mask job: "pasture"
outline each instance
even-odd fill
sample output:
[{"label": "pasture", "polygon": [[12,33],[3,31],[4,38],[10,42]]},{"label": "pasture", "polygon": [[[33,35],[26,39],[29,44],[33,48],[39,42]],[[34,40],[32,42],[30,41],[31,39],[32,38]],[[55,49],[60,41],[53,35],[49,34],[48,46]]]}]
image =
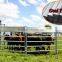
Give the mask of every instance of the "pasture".
[{"label": "pasture", "polygon": [[[34,55],[30,54],[26,55],[21,53],[17,53],[5,52],[0,52],[0,62],[56,62],[55,55],[50,54],[48,55],[44,55],[42,54],[38,55]],[[56,61],[61,62],[62,62],[62,53],[59,53],[58,56],[58,60]]]}]

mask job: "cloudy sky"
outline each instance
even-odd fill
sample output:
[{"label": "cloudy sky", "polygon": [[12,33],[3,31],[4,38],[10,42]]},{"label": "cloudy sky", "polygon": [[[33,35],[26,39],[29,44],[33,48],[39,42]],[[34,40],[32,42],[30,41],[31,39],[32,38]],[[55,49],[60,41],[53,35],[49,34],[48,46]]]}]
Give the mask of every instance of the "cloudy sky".
[{"label": "cloudy sky", "polygon": [[[49,3],[50,2],[55,1],[57,0],[0,0],[0,18],[2,21],[2,23],[6,24],[8,26],[24,26],[33,27],[37,27],[41,28],[42,27],[43,28],[46,24],[50,24],[52,26],[56,26],[52,24],[47,22],[43,17],[42,14],[42,10],[45,6],[45,5]],[[61,25],[60,27],[62,27]]]}]

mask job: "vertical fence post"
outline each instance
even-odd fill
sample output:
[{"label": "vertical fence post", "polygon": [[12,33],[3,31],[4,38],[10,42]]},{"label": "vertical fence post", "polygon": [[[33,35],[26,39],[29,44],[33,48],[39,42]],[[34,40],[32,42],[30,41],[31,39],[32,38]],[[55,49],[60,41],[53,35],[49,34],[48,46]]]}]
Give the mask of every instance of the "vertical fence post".
[{"label": "vertical fence post", "polygon": [[1,44],[1,19],[0,21],[0,46]]},{"label": "vertical fence post", "polygon": [[[3,34],[4,46],[6,43],[4,39],[5,32],[3,28]],[[5,29],[5,25],[4,23],[4,27]]]},{"label": "vertical fence post", "polygon": [[27,27],[25,25],[25,54],[27,54]]},{"label": "vertical fence post", "polygon": [[58,59],[58,55],[57,44],[57,36],[58,32],[57,31],[57,27],[55,27],[55,56],[56,62],[58,62],[57,59]]}]

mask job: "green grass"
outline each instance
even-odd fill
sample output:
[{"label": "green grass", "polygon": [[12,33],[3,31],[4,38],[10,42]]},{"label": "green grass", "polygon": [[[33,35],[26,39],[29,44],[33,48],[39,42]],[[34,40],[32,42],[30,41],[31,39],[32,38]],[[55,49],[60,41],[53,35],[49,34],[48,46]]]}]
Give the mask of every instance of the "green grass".
[{"label": "green grass", "polygon": [[[34,54],[29,54],[25,55],[27,54],[18,53],[14,53],[6,51],[7,52],[0,52],[0,62],[56,62],[55,56],[56,57],[54,54],[47,54],[49,55],[44,54],[32,55]],[[58,53],[58,59],[57,60],[58,62],[62,62],[62,53]]]}]

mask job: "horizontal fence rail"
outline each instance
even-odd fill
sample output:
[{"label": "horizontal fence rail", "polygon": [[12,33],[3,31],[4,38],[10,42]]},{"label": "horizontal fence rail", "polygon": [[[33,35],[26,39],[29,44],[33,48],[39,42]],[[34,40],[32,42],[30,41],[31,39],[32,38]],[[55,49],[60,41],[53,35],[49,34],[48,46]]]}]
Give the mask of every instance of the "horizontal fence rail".
[{"label": "horizontal fence rail", "polygon": [[[2,35],[0,36],[1,38],[5,38],[6,37],[12,38],[13,37],[15,38],[15,37],[17,38],[20,37],[21,38],[21,37],[24,37],[25,38],[25,41],[15,41],[14,40],[12,41],[12,40],[4,40],[4,42],[7,42],[7,45],[0,45],[2,47],[3,46],[3,47],[6,47],[6,49],[8,49],[9,51],[13,51],[13,52],[25,52],[25,53],[29,53],[30,52],[30,53],[34,53],[35,52],[35,53],[40,53],[40,52],[50,52],[50,51],[55,51],[55,49],[53,48],[53,49],[47,49],[49,47],[49,48],[53,46],[53,47],[55,47],[55,44],[49,45],[48,44],[42,44],[42,43],[54,43],[54,41],[52,40],[47,41],[47,40],[42,41],[42,38],[46,37],[45,38],[51,37],[49,36],[36,35],[34,36],[34,35],[30,35],[30,36],[29,35],[24,35],[24,36],[16,36],[15,35],[14,36],[12,35],[12,36],[5,36],[5,35]],[[33,41],[33,40],[27,41],[27,38],[40,38],[41,39],[41,41],[37,41],[35,40]],[[17,45],[9,45],[9,43],[15,43],[15,42],[18,43],[18,42],[23,44],[17,44]],[[41,43],[41,44],[39,44],[37,45],[37,43]],[[29,49],[32,48],[32,49]],[[30,43],[32,43],[30,44]],[[33,44],[31,45],[31,44]],[[48,47],[46,48],[46,47]],[[27,33],[26,33],[27,34]],[[55,36],[54,36],[55,37]],[[2,42],[2,41],[1,41]],[[35,43],[36,43],[36,44]],[[29,45],[28,44],[29,44]],[[2,48],[3,49],[3,48]],[[42,49],[43,48],[43,49]]]}]

